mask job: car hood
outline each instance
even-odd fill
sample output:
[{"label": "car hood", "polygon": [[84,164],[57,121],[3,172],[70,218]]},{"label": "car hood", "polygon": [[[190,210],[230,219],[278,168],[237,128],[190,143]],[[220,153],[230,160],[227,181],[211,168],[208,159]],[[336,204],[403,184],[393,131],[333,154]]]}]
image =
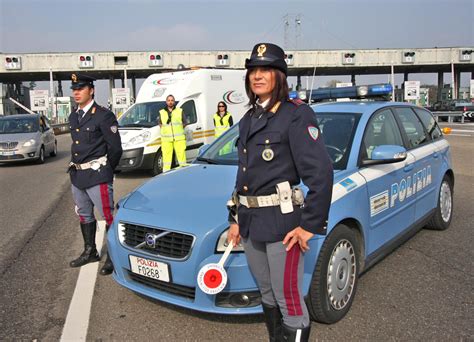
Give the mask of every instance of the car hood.
[{"label": "car hood", "polygon": [[26,140],[34,139],[38,136],[39,132],[34,132],[32,133],[25,133],[5,134],[0,134],[0,142],[4,142],[8,141],[17,142],[28,141]]},{"label": "car hood", "polygon": [[153,225],[158,225],[164,227],[173,227],[179,230],[188,230],[187,227],[193,227],[194,231],[197,225],[209,228],[220,226],[227,221],[227,213],[226,202],[230,198],[235,185],[237,166],[193,164],[187,167],[168,172],[155,177],[131,193],[122,205],[124,209],[147,213],[139,217],[147,221],[153,219]]}]

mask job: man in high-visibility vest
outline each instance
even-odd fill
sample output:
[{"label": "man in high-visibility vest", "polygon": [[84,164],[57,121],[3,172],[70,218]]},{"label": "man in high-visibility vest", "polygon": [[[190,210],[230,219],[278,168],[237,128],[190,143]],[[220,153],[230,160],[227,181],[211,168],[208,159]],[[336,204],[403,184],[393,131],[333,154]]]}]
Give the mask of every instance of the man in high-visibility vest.
[{"label": "man in high-visibility vest", "polygon": [[163,172],[170,170],[172,165],[173,151],[175,151],[176,157],[180,167],[186,165],[186,156],[185,152],[186,146],[186,140],[184,128],[187,125],[183,112],[181,108],[175,108],[175,99],[173,95],[167,95],[166,102],[167,107],[160,110],[158,120],[161,130],[161,143],[163,162]]},{"label": "man in high-visibility vest", "polygon": [[232,116],[227,110],[227,106],[225,102],[221,101],[218,103],[217,112],[213,115],[215,130],[215,138],[219,137],[221,135],[230,128],[233,124],[233,120]]}]

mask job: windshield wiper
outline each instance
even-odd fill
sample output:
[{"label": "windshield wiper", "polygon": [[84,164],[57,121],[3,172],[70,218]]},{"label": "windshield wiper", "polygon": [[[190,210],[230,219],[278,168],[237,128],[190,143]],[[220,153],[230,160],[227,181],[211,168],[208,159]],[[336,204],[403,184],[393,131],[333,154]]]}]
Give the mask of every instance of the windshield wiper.
[{"label": "windshield wiper", "polygon": [[207,158],[201,157],[197,157],[196,160],[205,162],[209,164],[216,164],[217,166],[218,162],[215,161],[215,160]]}]

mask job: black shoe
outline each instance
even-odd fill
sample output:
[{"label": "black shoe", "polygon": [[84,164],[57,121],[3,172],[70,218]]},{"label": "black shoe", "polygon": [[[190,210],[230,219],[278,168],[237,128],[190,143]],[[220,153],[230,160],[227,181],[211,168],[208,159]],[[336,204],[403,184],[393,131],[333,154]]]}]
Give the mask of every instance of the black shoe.
[{"label": "black shoe", "polygon": [[114,269],[113,263],[112,262],[108,253],[107,252],[107,257],[105,262],[103,266],[100,271],[100,274],[103,275],[108,275],[112,273]]},{"label": "black shoe", "polygon": [[278,342],[282,341],[282,318],[281,313],[279,307],[269,306],[263,303],[262,302],[262,306],[265,319],[265,323],[269,334],[269,342]]},{"label": "black shoe", "polygon": [[309,340],[311,326],[311,322],[308,327],[298,329],[289,327],[284,324],[282,325],[283,331],[283,341],[288,342],[308,342]]},{"label": "black shoe", "polygon": [[85,224],[81,223],[81,231],[83,236],[84,244],[84,250],[80,256],[76,259],[70,262],[70,267],[79,267],[92,262],[96,262],[100,260],[100,258],[96,248],[95,240],[96,236],[96,221]]},{"label": "black shoe", "polygon": [[76,259],[70,262],[70,267],[79,267],[85,265],[89,263],[96,262],[100,260],[100,258],[97,251],[95,247],[87,246],[84,250],[82,254]]}]

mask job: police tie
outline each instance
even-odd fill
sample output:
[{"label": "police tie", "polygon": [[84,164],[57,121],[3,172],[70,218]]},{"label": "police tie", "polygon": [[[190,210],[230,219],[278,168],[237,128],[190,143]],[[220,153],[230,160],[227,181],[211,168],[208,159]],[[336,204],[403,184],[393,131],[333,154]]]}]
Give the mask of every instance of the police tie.
[{"label": "police tie", "polygon": [[80,108],[77,112],[78,116],[78,121],[79,123],[82,119],[84,115],[84,111],[81,109]]},{"label": "police tie", "polygon": [[262,116],[265,111],[263,107],[259,105],[256,105],[255,109],[252,116],[257,119],[258,119]]}]

